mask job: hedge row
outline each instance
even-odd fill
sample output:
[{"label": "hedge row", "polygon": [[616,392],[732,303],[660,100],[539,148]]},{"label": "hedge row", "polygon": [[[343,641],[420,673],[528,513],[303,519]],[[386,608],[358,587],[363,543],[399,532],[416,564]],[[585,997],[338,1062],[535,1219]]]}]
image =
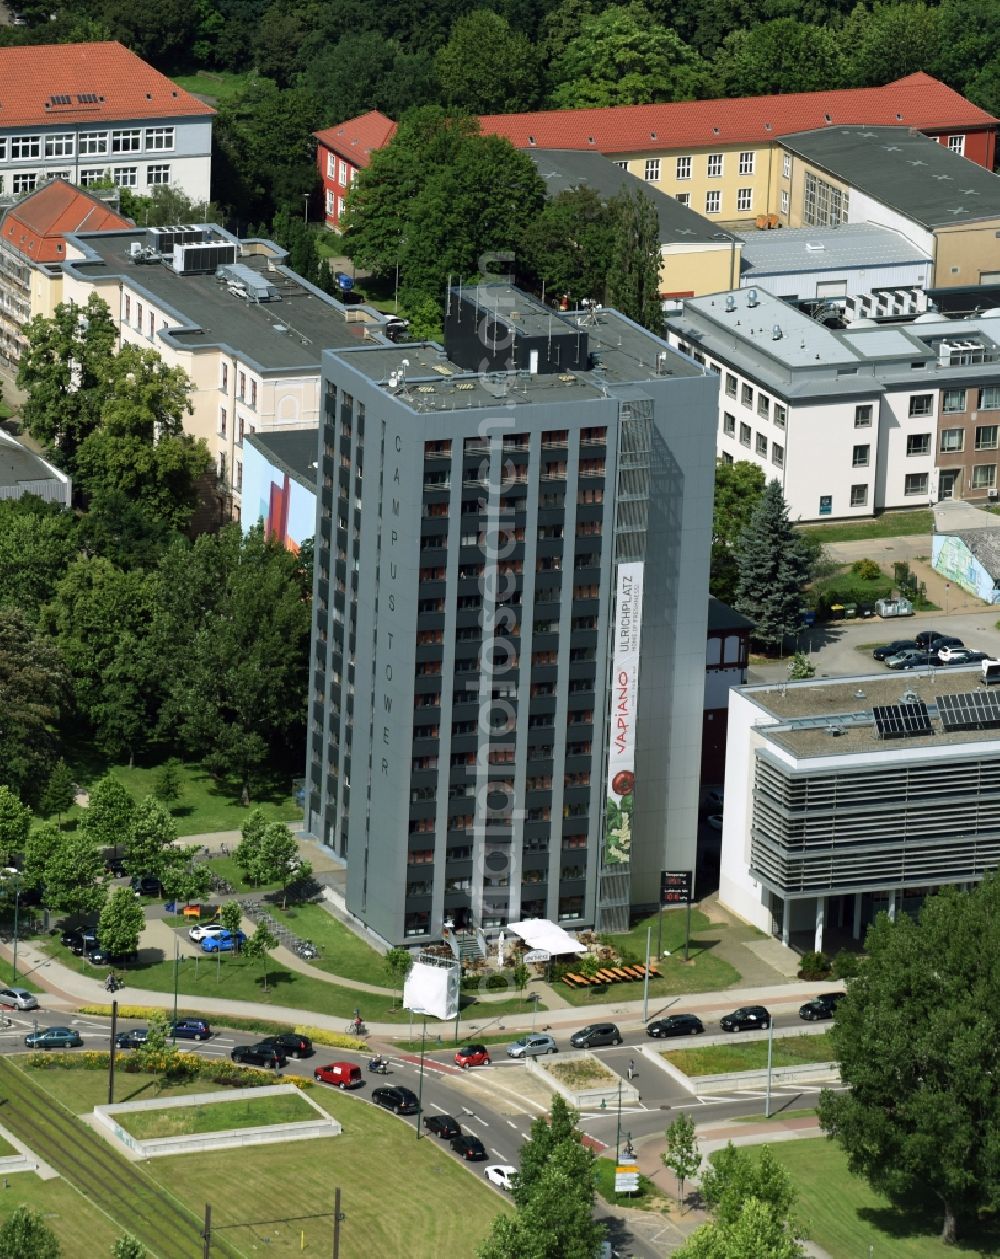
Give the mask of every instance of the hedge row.
[{"label": "hedge row", "polygon": [[[350,1035],[337,1033],[324,1029],[305,1026],[295,1026],[292,1030],[309,1037],[317,1044],[363,1052],[368,1048],[367,1042]],[[288,1024],[263,1020],[246,1019],[224,1015],[209,1021],[216,1026],[257,1033],[261,1035],[275,1035],[289,1031]],[[158,1015],[170,1015],[162,1008],[118,1004],[118,1018],[129,1020],[149,1020]],[[79,1013],[105,1017],[111,1017],[111,1006],[92,1005],[79,1008]],[[178,1017],[203,1017],[194,1011],[178,1010]]]},{"label": "hedge row", "polygon": [[[125,1073],[162,1073],[173,1082],[202,1079],[212,1083],[238,1088],[252,1088],[275,1084],[276,1075],[272,1071],[242,1066],[231,1062],[202,1058],[194,1054],[182,1052],[178,1057],[170,1053],[164,1055],[162,1061],[152,1061],[132,1056],[118,1058],[116,1068]],[[37,1052],[27,1055],[26,1061],[29,1068],[42,1070],[54,1068],[109,1071],[110,1052],[85,1051],[81,1053],[61,1052]],[[311,1078],[283,1075],[280,1082],[292,1084],[301,1089],[311,1089],[315,1084]]]}]

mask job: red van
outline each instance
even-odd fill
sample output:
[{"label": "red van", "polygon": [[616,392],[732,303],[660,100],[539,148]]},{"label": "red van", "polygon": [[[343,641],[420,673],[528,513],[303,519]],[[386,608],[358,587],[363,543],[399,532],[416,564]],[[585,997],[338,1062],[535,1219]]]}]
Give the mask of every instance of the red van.
[{"label": "red van", "polygon": [[316,1068],[313,1073],[315,1080],[339,1087],[340,1089],[357,1088],[363,1084],[363,1078],[361,1070],[357,1065],[347,1062],[335,1062]]}]

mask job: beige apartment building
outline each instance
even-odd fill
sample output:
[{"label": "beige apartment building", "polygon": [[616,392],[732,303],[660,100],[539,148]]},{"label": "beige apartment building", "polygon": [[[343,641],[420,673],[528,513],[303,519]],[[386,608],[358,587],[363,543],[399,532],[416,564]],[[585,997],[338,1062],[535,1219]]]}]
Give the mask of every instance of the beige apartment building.
[{"label": "beige apartment building", "polygon": [[221,511],[238,519],[243,485],[243,440],[248,432],[317,427],[321,413],[320,364],[323,350],[384,341],[378,330],[386,318],[368,306],[346,306],[313,287],[284,265],[285,251],[269,240],[240,240],[214,224],[68,235],[61,299],[84,305],[94,291],[107,302],[122,341],[156,350],[167,364],[182,368],[191,379],[193,413],[185,422],[186,430],[207,443],[215,459]]}]

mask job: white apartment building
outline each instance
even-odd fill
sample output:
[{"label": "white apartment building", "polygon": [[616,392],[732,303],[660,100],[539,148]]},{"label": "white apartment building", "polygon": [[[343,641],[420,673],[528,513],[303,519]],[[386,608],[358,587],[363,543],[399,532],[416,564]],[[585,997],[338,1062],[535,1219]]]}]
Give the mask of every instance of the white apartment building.
[{"label": "white apartment building", "polygon": [[885,509],[918,506],[953,497],[985,502],[997,498],[1000,408],[1000,312],[986,312],[976,319],[948,320],[928,312],[907,323],[880,325],[864,320],[841,332],[828,329],[762,288],[685,300],[681,312],[666,316],[667,340],[719,377],[718,456],[727,461],[750,460],[781,482],[792,521],[868,516]]},{"label": "white apartment building", "polygon": [[212,123],[214,110],[158,72],[118,42],[0,47],[0,196],[15,199],[56,177],[83,187],[108,179],[143,196],[156,186],[173,185],[196,203],[210,200]]},{"label": "white apartment building", "polygon": [[206,441],[215,458],[220,492],[235,519],[239,517],[243,478],[243,438],[248,432],[318,427],[321,410],[320,367],[323,350],[383,340],[378,331],[387,318],[363,305],[346,306],[326,295],[282,264],[287,253],[269,240],[240,240],[215,224],[74,234],[66,237],[62,300],[84,305],[95,291],[108,305],[122,341],[154,349],[168,365],[181,367],[191,379],[193,414],[185,419],[185,430]]}]

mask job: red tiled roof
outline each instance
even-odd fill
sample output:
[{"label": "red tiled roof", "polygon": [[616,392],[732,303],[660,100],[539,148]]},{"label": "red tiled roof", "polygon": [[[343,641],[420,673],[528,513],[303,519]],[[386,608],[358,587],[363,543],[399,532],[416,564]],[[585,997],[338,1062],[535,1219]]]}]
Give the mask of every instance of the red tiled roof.
[{"label": "red tiled roof", "polygon": [[379,111],[373,110],[365,114],[333,127],[313,133],[322,145],[348,160],[359,169],[369,166],[371,153],[387,144],[396,132],[397,124]]},{"label": "red tiled roof", "polygon": [[131,222],[117,214],[103,202],[63,180],[54,180],[21,200],[5,214],[0,225],[0,239],[33,261],[56,262],[65,259],[64,233],[107,231],[132,227]]},{"label": "red tiled roof", "polygon": [[158,72],[118,42],[0,47],[0,127],[96,122],[213,115],[214,110]]},{"label": "red tiled roof", "polygon": [[995,127],[997,120],[930,75],[919,72],[881,87],[849,89],[744,98],[484,116],[479,121],[483,132],[507,137],[516,147],[583,149],[604,153],[624,153],[766,141],[780,136],[830,125],[900,125],[923,131]]}]

